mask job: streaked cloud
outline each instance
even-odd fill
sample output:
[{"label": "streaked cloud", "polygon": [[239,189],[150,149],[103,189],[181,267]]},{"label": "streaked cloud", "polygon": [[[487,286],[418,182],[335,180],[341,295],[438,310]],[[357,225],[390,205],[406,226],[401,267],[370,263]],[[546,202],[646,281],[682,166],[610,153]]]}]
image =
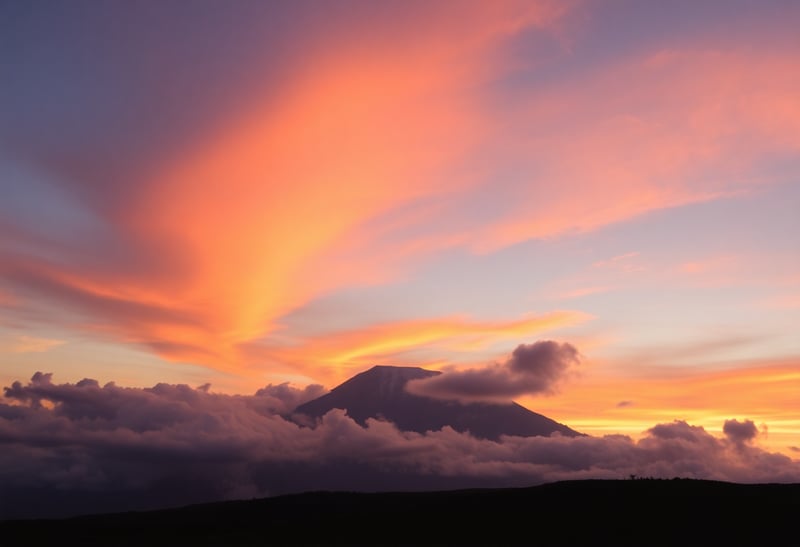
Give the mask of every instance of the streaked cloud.
[{"label": "streaked cloud", "polygon": [[[495,248],[534,237],[547,237],[593,229],[661,209],[732,196],[770,182],[768,176],[759,175],[762,162],[771,155],[796,154],[798,107],[790,99],[800,83],[791,67],[796,63],[797,51],[775,48],[757,56],[729,44],[696,42],[660,50],[636,52],[600,71],[587,71],[540,89],[520,91],[514,114],[517,122],[504,127],[507,135],[513,135],[520,155],[515,170],[532,173],[517,188],[517,201],[479,241],[480,248]],[[524,149],[532,164],[520,163]]]},{"label": "streaked cloud", "polygon": [[[324,367],[330,367],[333,378],[342,380],[354,370],[375,362],[395,363],[409,361],[403,354],[409,352],[418,357],[422,351],[434,356],[458,352],[468,355],[477,350],[505,340],[530,337],[555,329],[579,324],[591,319],[587,314],[573,311],[562,311],[504,321],[481,321],[466,317],[451,317],[370,325],[366,328],[350,331],[338,331],[315,337],[299,345],[281,345],[269,344],[265,347],[252,347],[254,355],[268,355],[278,362],[292,363],[301,368],[310,362],[319,374],[324,374]],[[420,364],[413,359],[409,364]]]},{"label": "streaked cloud", "polygon": [[12,353],[41,353],[46,352],[55,347],[62,345],[66,341],[56,339],[39,337],[24,335],[19,335],[14,338],[5,344]]},{"label": "streaked cloud", "polygon": [[[775,451],[786,453],[800,430],[800,425],[794,401],[796,390],[800,388],[800,369],[796,360],[737,363],[733,369],[721,365],[715,370],[694,366],[656,366],[639,363],[623,366],[591,359],[591,353],[586,359],[586,373],[575,378],[556,398],[520,398],[519,402],[583,432],[594,434],[621,432],[636,436],[650,424],[666,419],[683,419],[721,434],[723,421],[749,408],[748,417],[755,422],[769,424],[769,436],[759,440],[762,444]],[[633,402],[634,406],[624,405],[619,402]]]},{"label": "streaked cloud", "polygon": [[[310,43],[293,56],[298,65],[269,87],[262,101],[253,99],[204,130],[198,128],[141,172],[128,173],[118,179],[128,196],[122,209],[115,200],[89,203],[111,234],[109,242],[90,241],[62,260],[40,253],[4,253],[6,283],[23,286],[34,300],[45,294],[74,309],[101,317],[105,334],[121,341],[145,345],[166,359],[195,362],[230,369],[243,365],[238,346],[272,330],[278,318],[318,295],[337,288],[384,280],[392,275],[365,255],[337,257],[362,240],[361,225],[420,199],[438,198],[470,187],[468,176],[456,175],[461,159],[472,152],[485,128],[485,117],[468,89],[488,76],[497,43],[525,28],[549,26],[566,8],[550,2],[491,4],[476,2],[460,4],[456,18],[448,7],[375,10],[372,30],[359,45],[351,42],[353,20],[334,19],[320,26],[320,44]],[[97,255],[114,239],[131,250],[125,258],[113,252]],[[54,177],[53,194],[63,184],[72,195],[70,173],[60,172]],[[49,245],[35,238],[24,220],[18,228],[35,248]],[[94,255],[89,264],[76,259],[79,254]],[[327,47],[325,40],[341,39],[336,48]],[[402,38],[413,31],[414,41]],[[394,249],[409,245],[398,241]]]}]

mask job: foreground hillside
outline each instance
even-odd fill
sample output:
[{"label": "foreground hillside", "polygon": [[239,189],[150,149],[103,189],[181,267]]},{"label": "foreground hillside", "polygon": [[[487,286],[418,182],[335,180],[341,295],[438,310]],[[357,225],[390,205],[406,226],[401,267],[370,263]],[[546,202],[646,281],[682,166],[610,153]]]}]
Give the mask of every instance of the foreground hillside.
[{"label": "foreground hillside", "polygon": [[246,501],[216,503],[161,511],[90,516],[63,520],[17,521],[0,522],[2,545],[54,544],[67,540],[76,545],[261,545],[295,543],[394,544],[447,543],[475,543],[547,545],[560,544],[693,545],[712,544],[796,544],[800,539],[797,517],[800,513],[800,484],[744,485],[709,481],[677,480],[572,481],[519,489],[497,489],[418,493],[367,493],[319,492]]}]

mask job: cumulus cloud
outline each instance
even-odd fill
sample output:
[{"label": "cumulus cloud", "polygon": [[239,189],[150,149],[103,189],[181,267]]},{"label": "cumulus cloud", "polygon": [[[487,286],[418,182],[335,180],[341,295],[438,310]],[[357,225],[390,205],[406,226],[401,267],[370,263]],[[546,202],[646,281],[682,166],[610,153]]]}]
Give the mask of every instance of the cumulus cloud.
[{"label": "cumulus cloud", "polygon": [[245,498],[320,489],[377,490],[413,490],[491,486],[523,486],[563,479],[624,478],[632,474],[666,478],[675,476],[746,482],[800,482],[800,462],[739,441],[747,436],[746,422],[726,426],[726,437],[718,438],[699,427],[680,421],[653,426],[639,441],[620,435],[600,437],[502,437],[497,441],[479,439],[447,427],[422,434],[401,431],[390,422],[370,419],[362,427],[339,409],[330,412],[309,428],[279,414],[319,388],[297,390],[288,385],[270,386],[251,396],[219,394],[183,385],[159,384],[150,388],[124,388],[111,383],[101,386],[90,378],[74,384],[55,384],[50,374],[37,373],[27,385],[17,382],[4,390],[7,403],[0,406],[0,517],[57,515],[152,508],[222,499]]},{"label": "cumulus cloud", "polygon": [[468,401],[508,402],[515,397],[534,394],[551,394],[555,392],[559,383],[580,361],[577,349],[568,343],[560,343],[553,341],[539,341],[532,344],[521,344],[513,352],[510,358],[503,363],[495,363],[485,367],[466,370],[451,370],[434,377],[409,382],[406,390],[417,395],[435,398]]},{"label": "cumulus cloud", "polygon": [[749,420],[745,420],[741,422],[735,419],[731,419],[724,422],[723,431],[726,436],[733,442],[738,444],[750,442],[755,439],[758,434],[758,430],[753,421]]},{"label": "cumulus cloud", "polygon": [[295,388],[286,382],[281,384],[275,385],[271,384],[258,390],[255,395],[261,398],[263,403],[276,413],[285,414],[292,412],[295,408],[304,403],[319,397],[327,392],[322,385],[316,384],[309,385],[302,389]]}]

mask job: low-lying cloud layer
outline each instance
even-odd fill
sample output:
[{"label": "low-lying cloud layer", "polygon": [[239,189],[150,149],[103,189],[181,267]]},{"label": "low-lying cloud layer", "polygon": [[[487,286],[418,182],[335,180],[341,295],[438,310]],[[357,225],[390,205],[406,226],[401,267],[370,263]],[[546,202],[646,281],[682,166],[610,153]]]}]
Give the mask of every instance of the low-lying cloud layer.
[{"label": "low-lying cloud layer", "polygon": [[451,370],[434,377],[409,382],[407,388],[409,392],[427,397],[468,401],[506,402],[523,395],[550,394],[554,393],[559,383],[579,362],[579,351],[570,344],[551,341],[539,341],[532,344],[521,344],[513,352],[510,358],[503,363],[495,363],[485,367],[466,370]]},{"label": "low-lying cloud layer", "polygon": [[221,499],[246,498],[315,489],[429,489],[486,486],[522,486],[563,479],[627,477],[631,475],[662,477],[690,477],[746,482],[800,482],[800,463],[785,456],[764,451],[753,442],[758,433],[751,421],[726,421],[726,438],[718,438],[683,421],[655,425],[639,442],[625,436],[588,437],[502,437],[499,442],[480,440],[448,428],[423,434],[403,432],[387,421],[371,420],[362,428],[341,410],[330,411],[313,427],[304,427],[281,415],[290,407],[322,392],[319,386],[298,390],[286,385],[268,387],[251,396],[223,395],[182,385],[159,384],[151,388],[124,388],[87,379],[75,384],[54,384],[50,375],[37,373],[27,385],[16,382],[4,392],[9,404],[0,404],[0,517],[50,515],[151,508]]}]

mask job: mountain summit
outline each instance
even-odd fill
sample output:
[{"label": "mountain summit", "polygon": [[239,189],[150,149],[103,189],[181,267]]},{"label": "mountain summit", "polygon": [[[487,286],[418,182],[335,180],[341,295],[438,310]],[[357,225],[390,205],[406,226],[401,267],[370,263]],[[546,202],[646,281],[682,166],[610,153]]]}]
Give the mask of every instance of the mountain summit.
[{"label": "mountain summit", "polygon": [[496,440],[502,435],[531,436],[548,436],[555,432],[568,436],[579,436],[578,432],[549,418],[531,411],[516,403],[506,405],[485,403],[466,403],[428,398],[411,394],[405,390],[406,383],[411,380],[432,377],[442,373],[415,367],[376,366],[351,378],[324,395],[297,407],[294,412],[316,418],[335,408],[344,409],[350,417],[362,425],[370,418],[384,419],[392,422],[401,430],[422,433],[448,426],[460,432],[470,432],[474,437]]}]

